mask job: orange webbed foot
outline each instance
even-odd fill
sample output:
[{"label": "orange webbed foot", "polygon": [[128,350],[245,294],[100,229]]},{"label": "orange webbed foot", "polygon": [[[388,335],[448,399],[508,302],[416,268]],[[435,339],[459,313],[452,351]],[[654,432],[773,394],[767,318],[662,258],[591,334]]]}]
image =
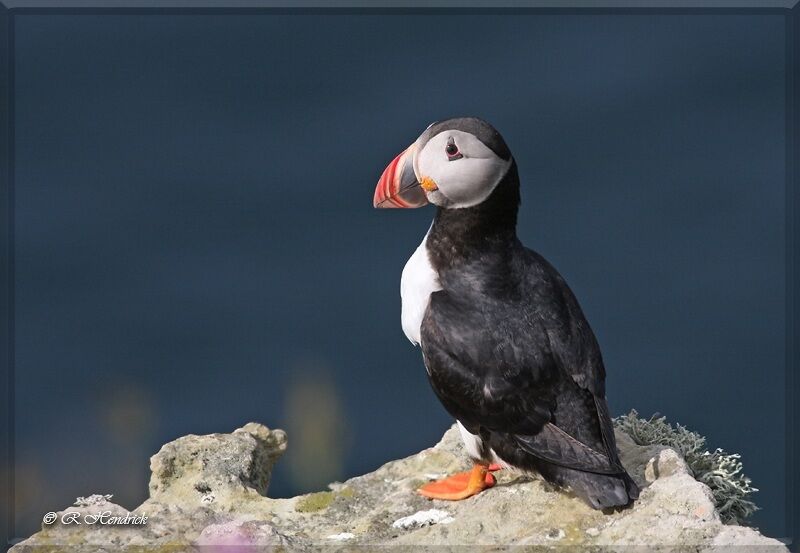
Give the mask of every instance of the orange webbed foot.
[{"label": "orange webbed foot", "polygon": [[432,482],[421,487],[417,492],[431,499],[438,499],[455,501],[465,499],[475,495],[495,485],[496,480],[487,466],[476,464],[472,470],[456,474],[445,479]]}]

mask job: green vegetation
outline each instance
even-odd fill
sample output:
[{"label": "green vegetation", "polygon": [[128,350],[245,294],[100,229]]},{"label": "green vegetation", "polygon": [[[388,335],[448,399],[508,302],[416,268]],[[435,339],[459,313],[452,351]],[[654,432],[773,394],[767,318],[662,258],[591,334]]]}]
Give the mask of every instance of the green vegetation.
[{"label": "green vegetation", "polygon": [[337,497],[341,497],[346,499],[350,499],[354,497],[355,493],[351,488],[346,487],[338,491],[325,491],[313,493],[299,498],[295,506],[295,511],[300,512],[307,513],[319,511],[325,509],[330,506]]},{"label": "green vegetation", "polygon": [[330,491],[323,491],[310,494],[299,499],[296,504],[295,510],[299,512],[315,512],[326,508],[333,502],[334,496],[334,492]]},{"label": "green vegetation", "polygon": [[730,454],[719,448],[709,452],[706,446],[706,438],[679,424],[673,426],[667,422],[665,417],[654,416],[649,419],[641,419],[633,409],[629,414],[613,419],[616,428],[626,433],[639,445],[663,445],[673,449],[682,455],[697,480],[707,485],[713,494],[717,510],[722,521],[728,524],[743,524],[759,508],[750,500],[751,494],[759,490],[751,485],[751,480],[742,473],[742,465],[739,454]]}]

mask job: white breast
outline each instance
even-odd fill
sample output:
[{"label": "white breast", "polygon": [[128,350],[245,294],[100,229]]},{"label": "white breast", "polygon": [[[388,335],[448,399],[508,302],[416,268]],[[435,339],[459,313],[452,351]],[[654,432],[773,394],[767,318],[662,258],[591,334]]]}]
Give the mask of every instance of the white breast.
[{"label": "white breast", "polygon": [[424,314],[429,302],[430,294],[441,289],[436,271],[431,266],[426,247],[427,233],[422,242],[408,261],[403,270],[401,280],[402,316],[401,314],[403,331],[410,341],[416,345],[420,344],[420,329]]}]

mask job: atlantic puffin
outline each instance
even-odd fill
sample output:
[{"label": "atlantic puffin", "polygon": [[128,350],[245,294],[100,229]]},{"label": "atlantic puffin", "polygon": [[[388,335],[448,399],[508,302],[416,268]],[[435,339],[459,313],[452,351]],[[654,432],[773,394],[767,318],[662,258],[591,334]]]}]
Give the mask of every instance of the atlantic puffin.
[{"label": "atlantic puffin", "polygon": [[446,410],[456,419],[466,450],[475,465],[472,470],[421,486],[419,493],[431,499],[463,500],[495,485],[494,470],[509,468],[539,475],[556,486],[570,490],[596,510],[626,506],[638,497],[639,489],[620,462],[605,396],[605,371],[598,343],[575,297],[562,276],[542,256],[521,244],[516,232],[520,187],[517,165],[501,134],[483,119],[462,116],[433,123],[386,167],[378,182],[373,199],[375,208],[415,208],[431,203],[437,208],[432,225],[401,273],[402,329],[412,344],[420,345],[430,384]]}]

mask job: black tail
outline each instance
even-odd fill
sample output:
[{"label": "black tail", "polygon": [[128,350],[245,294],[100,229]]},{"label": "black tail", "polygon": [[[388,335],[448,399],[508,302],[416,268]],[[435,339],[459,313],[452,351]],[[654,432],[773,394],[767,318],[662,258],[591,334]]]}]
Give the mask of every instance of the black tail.
[{"label": "black tail", "polygon": [[602,509],[627,506],[639,497],[639,488],[627,473],[623,473],[616,475],[599,474],[580,471],[544,462],[539,464],[538,470],[546,480],[559,486],[569,488],[579,497],[594,509]]}]

